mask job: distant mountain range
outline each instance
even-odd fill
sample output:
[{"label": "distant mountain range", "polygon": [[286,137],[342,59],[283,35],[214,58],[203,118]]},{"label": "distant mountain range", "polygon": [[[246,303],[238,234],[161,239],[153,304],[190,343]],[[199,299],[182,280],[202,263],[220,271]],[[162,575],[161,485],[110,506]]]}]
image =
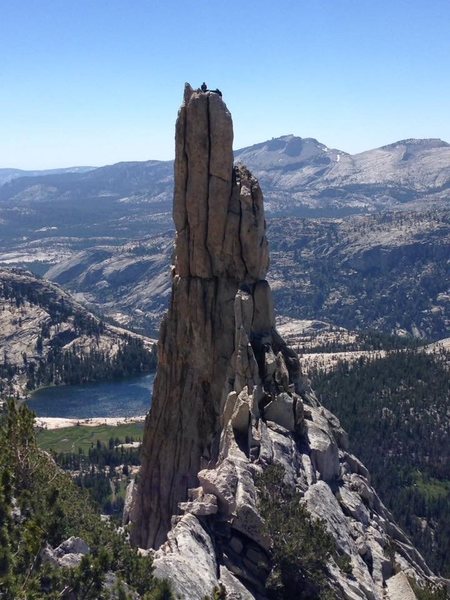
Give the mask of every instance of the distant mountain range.
[{"label": "distant mountain range", "polygon": [[[401,331],[435,339],[448,335],[449,317],[448,265],[450,178],[450,144],[436,139],[406,140],[355,155],[328,148],[312,138],[304,139],[288,135],[235,151],[236,162],[243,162],[259,177],[264,194],[273,257],[270,275],[279,313],[290,318],[322,319],[352,329],[376,328],[386,332]],[[157,332],[170,287],[169,268],[172,250],[172,210],[173,164],[170,160],[121,163],[94,169],[88,167],[16,177],[0,186],[0,266],[25,266],[75,291],[79,299],[122,324],[150,334]],[[318,220],[304,221],[303,217],[322,217]]]},{"label": "distant mountain range", "polygon": [[69,173],[83,173],[95,169],[95,167],[80,166],[78,167],[73,167],[45,170],[27,170],[8,168],[0,168],[0,185],[21,177],[28,177],[50,175]]},{"label": "distant mountain range", "polygon": [[[415,208],[445,203],[450,195],[450,144],[438,139],[413,139],[400,141],[380,148],[353,155],[334,149],[330,149],[313,138],[303,138],[287,135],[235,151],[236,161],[245,163],[258,177],[265,195],[267,213],[297,216],[340,216],[348,214],[360,214],[395,208],[400,205]],[[61,212],[69,212],[73,235],[79,222],[77,215],[82,212],[84,224],[88,218],[89,228],[82,235],[108,235],[108,224],[113,224],[114,234],[123,229],[125,238],[141,236],[148,232],[148,216],[157,214],[160,221],[170,224],[173,178],[171,160],[121,163],[94,169],[87,167],[38,172],[21,172],[8,169],[0,169],[0,220],[15,228],[17,217],[21,217],[21,226],[26,222],[49,227],[62,223]],[[96,225],[101,220],[101,233]]]},{"label": "distant mountain range", "polygon": [[16,178],[0,186],[0,238],[6,244],[16,244],[18,240],[25,239],[28,244],[32,241],[50,237],[79,238],[81,244],[93,239],[117,240],[118,243],[164,229],[171,223],[171,213],[173,170],[171,162],[148,161],[144,162],[120,163],[83,172],[74,172],[38,175]]},{"label": "distant mountain range", "polygon": [[266,199],[266,209],[271,212],[308,216],[308,211],[314,211],[317,216],[332,216],[338,213],[361,213],[393,208],[400,204],[410,203],[421,204],[448,198],[450,194],[450,144],[438,139],[412,139],[400,141],[380,148],[353,155],[334,149],[330,149],[312,138],[304,139],[289,135],[236,151],[236,159],[247,165],[258,177]]}]

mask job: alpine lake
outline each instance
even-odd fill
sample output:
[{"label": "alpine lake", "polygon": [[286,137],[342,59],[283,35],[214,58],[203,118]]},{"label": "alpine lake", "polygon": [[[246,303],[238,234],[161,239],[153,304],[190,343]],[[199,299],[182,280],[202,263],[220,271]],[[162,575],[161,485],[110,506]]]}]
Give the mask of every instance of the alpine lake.
[{"label": "alpine lake", "polygon": [[42,388],[33,393],[27,403],[30,409],[34,411],[38,417],[52,417],[80,419],[115,417],[133,417],[146,415],[150,407],[155,373],[150,373],[142,376],[114,381],[74,385],[65,385]]}]

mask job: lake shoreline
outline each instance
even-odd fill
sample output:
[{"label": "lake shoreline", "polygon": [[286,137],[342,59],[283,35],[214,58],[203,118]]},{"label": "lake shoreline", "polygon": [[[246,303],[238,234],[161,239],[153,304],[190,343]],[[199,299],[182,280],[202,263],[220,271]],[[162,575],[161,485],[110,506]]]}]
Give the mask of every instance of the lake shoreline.
[{"label": "lake shoreline", "polygon": [[62,390],[65,388],[71,388],[75,386],[88,385],[99,385],[111,383],[121,383],[134,380],[151,375],[156,376],[157,369],[153,369],[149,371],[146,371],[123,377],[101,379],[97,380],[88,380],[76,383],[70,383],[64,382],[56,384],[54,383],[45,384],[26,391],[25,395],[19,398],[19,404],[22,404],[32,400],[34,395],[39,392],[55,388]]},{"label": "lake shoreline", "polygon": [[35,422],[37,427],[44,429],[57,429],[62,427],[111,425],[126,424],[143,421],[151,406],[151,398],[155,373],[149,373],[138,377],[128,378],[118,381],[89,383],[76,385],[50,386],[37,391],[26,404],[36,415]]},{"label": "lake shoreline", "polygon": [[103,425],[114,426],[145,421],[145,415],[139,415],[141,416],[123,417],[93,417],[84,419],[52,417],[35,417],[35,426],[41,429],[45,429],[50,430],[77,426],[90,427],[95,427]]}]

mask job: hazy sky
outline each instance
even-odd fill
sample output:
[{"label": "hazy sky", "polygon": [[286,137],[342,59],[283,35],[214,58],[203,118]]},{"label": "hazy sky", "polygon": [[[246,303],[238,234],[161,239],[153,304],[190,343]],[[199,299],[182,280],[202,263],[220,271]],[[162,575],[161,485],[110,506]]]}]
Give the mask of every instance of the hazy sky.
[{"label": "hazy sky", "polygon": [[438,137],[450,141],[450,0],[36,0],[5,0],[0,7],[0,167],[37,168],[108,164],[124,160],[168,159],[173,157],[174,123],[186,80],[196,87],[205,80],[211,88],[219,87],[233,116],[236,149],[288,133],[315,138],[327,145],[354,153],[409,137]]}]

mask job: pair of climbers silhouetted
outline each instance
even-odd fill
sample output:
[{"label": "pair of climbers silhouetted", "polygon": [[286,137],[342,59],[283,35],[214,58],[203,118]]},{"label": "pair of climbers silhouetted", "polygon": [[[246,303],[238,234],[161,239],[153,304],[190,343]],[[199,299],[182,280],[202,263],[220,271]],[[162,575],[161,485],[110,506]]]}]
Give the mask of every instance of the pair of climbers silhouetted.
[{"label": "pair of climbers silhouetted", "polygon": [[218,94],[221,98],[222,97],[222,93],[219,89],[211,90],[208,89],[206,84],[207,83],[203,82],[200,89],[201,89],[202,92],[210,92]]}]

